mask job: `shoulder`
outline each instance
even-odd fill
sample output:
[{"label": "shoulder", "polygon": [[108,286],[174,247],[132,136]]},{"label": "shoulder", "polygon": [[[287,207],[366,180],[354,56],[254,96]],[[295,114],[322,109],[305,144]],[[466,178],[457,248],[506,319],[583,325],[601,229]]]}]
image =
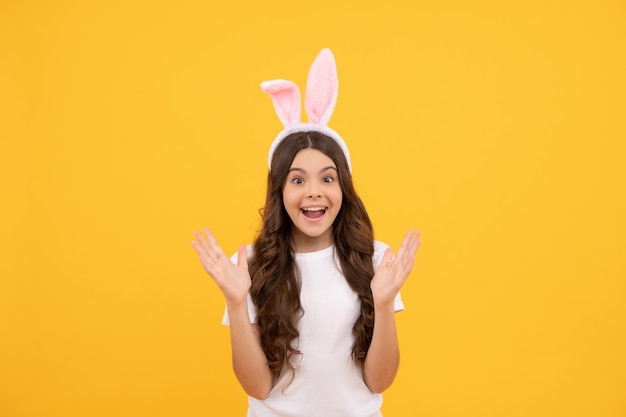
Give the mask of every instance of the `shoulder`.
[{"label": "shoulder", "polygon": [[372,257],[374,269],[376,271],[381,262],[384,254],[386,250],[390,247],[389,245],[383,242],[375,240],[374,243],[374,250],[373,259]]}]

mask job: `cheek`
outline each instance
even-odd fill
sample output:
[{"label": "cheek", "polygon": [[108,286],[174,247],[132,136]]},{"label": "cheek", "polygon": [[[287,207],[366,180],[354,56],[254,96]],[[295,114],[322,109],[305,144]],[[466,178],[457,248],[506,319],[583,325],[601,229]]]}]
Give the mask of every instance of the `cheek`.
[{"label": "cheek", "polygon": [[298,199],[296,194],[292,191],[291,191],[287,188],[283,190],[283,203],[284,207],[288,210],[295,204],[297,204]]},{"label": "cheek", "polygon": [[343,200],[343,193],[341,187],[338,186],[336,190],[334,190],[334,198],[340,205]]},{"label": "cheek", "polygon": [[333,210],[336,212],[340,212],[343,202],[343,198],[342,193],[339,192],[334,195],[333,196],[330,200],[331,200],[333,206]]}]

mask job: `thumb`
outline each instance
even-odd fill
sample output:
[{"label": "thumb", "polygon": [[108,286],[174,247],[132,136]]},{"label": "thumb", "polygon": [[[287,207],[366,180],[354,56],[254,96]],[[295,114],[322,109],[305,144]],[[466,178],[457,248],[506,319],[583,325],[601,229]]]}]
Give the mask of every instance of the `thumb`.
[{"label": "thumb", "polygon": [[380,266],[383,267],[389,267],[393,259],[394,254],[394,250],[390,247],[385,250]]},{"label": "thumb", "polygon": [[243,245],[239,247],[238,252],[238,261],[237,265],[243,267],[247,270],[248,268],[247,247]]}]

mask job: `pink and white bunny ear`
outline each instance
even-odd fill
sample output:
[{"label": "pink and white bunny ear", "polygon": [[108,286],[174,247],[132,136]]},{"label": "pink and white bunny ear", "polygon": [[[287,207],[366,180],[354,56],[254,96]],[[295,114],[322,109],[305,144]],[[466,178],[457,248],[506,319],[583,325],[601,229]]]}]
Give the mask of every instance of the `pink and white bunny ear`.
[{"label": "pink and white bunny ear", "polygon": [[285,127],[295,125],[300,123],[301,111],[301,98],[299,89],[293,82],[285,80],[280,79],[262,82],[260,88],[271,96],[277,115]]},{"label": "pink and white bunny ear", "polygon": [[317,56],[310,69],[307,82],[305,100],[305,108],[310,123],[321,125],[327,125],[333,112],[337,100],[338,90],[338,80],[335,60],[331,51],[326,47]]},{"label": "pink and white bunny ear", "polygon": [[310,69],[306,88],[305,107],[310,123],[300,123],[300,117],[301,109],[299,88],[292,82],[280,79],[262,82],[261,86],[262,90],[271,96],[277,115],[285,127],[276,137],[272,143],[268,155],[268,165],[271,170],[274,152],[283,139],[294,133],[315,131],[323,134],[331,138],[339,145],[345,156],[350,172],[352,172],[349,152],[346,143],[337,132],[327,126],[335,107],[338,91],[338,79],[335,61],[332,52],[326,48],[321,51],[314,61]]}]

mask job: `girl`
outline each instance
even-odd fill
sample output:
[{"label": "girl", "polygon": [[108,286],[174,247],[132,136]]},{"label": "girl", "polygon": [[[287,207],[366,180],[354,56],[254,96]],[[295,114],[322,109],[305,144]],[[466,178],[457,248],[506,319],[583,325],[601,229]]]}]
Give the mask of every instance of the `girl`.
[{"label": "girl", "polygon": [[343,139],[327,125],[336,100],[337,82],[334,58],[326,48],[316,59],[309,73],[305,103],[310,123],[299,123],[300,95],[294,83],[282,80],[263,83],[262,88],[271,95],[277,112],[285,127],[270,148],[268,182],[262,229],[253,245],[239,247],[238,254],[228,259],[209,230],[205,228],[206,237],[197,231],[193,243],[204,268],[218,285],[226,300],[224,323],[230,325],[233,367],[239,381],[249,397],[248,417],[334,416],[381,417],[382,392],[392,384],[398,368],[399,356],[394,312],[404,308],[398,292],[411,271],[420,241],[418,232],[409,229],[395,258],[390,247],[373,239],[373,229],[367,213],[353,186],[349,153]]}]

